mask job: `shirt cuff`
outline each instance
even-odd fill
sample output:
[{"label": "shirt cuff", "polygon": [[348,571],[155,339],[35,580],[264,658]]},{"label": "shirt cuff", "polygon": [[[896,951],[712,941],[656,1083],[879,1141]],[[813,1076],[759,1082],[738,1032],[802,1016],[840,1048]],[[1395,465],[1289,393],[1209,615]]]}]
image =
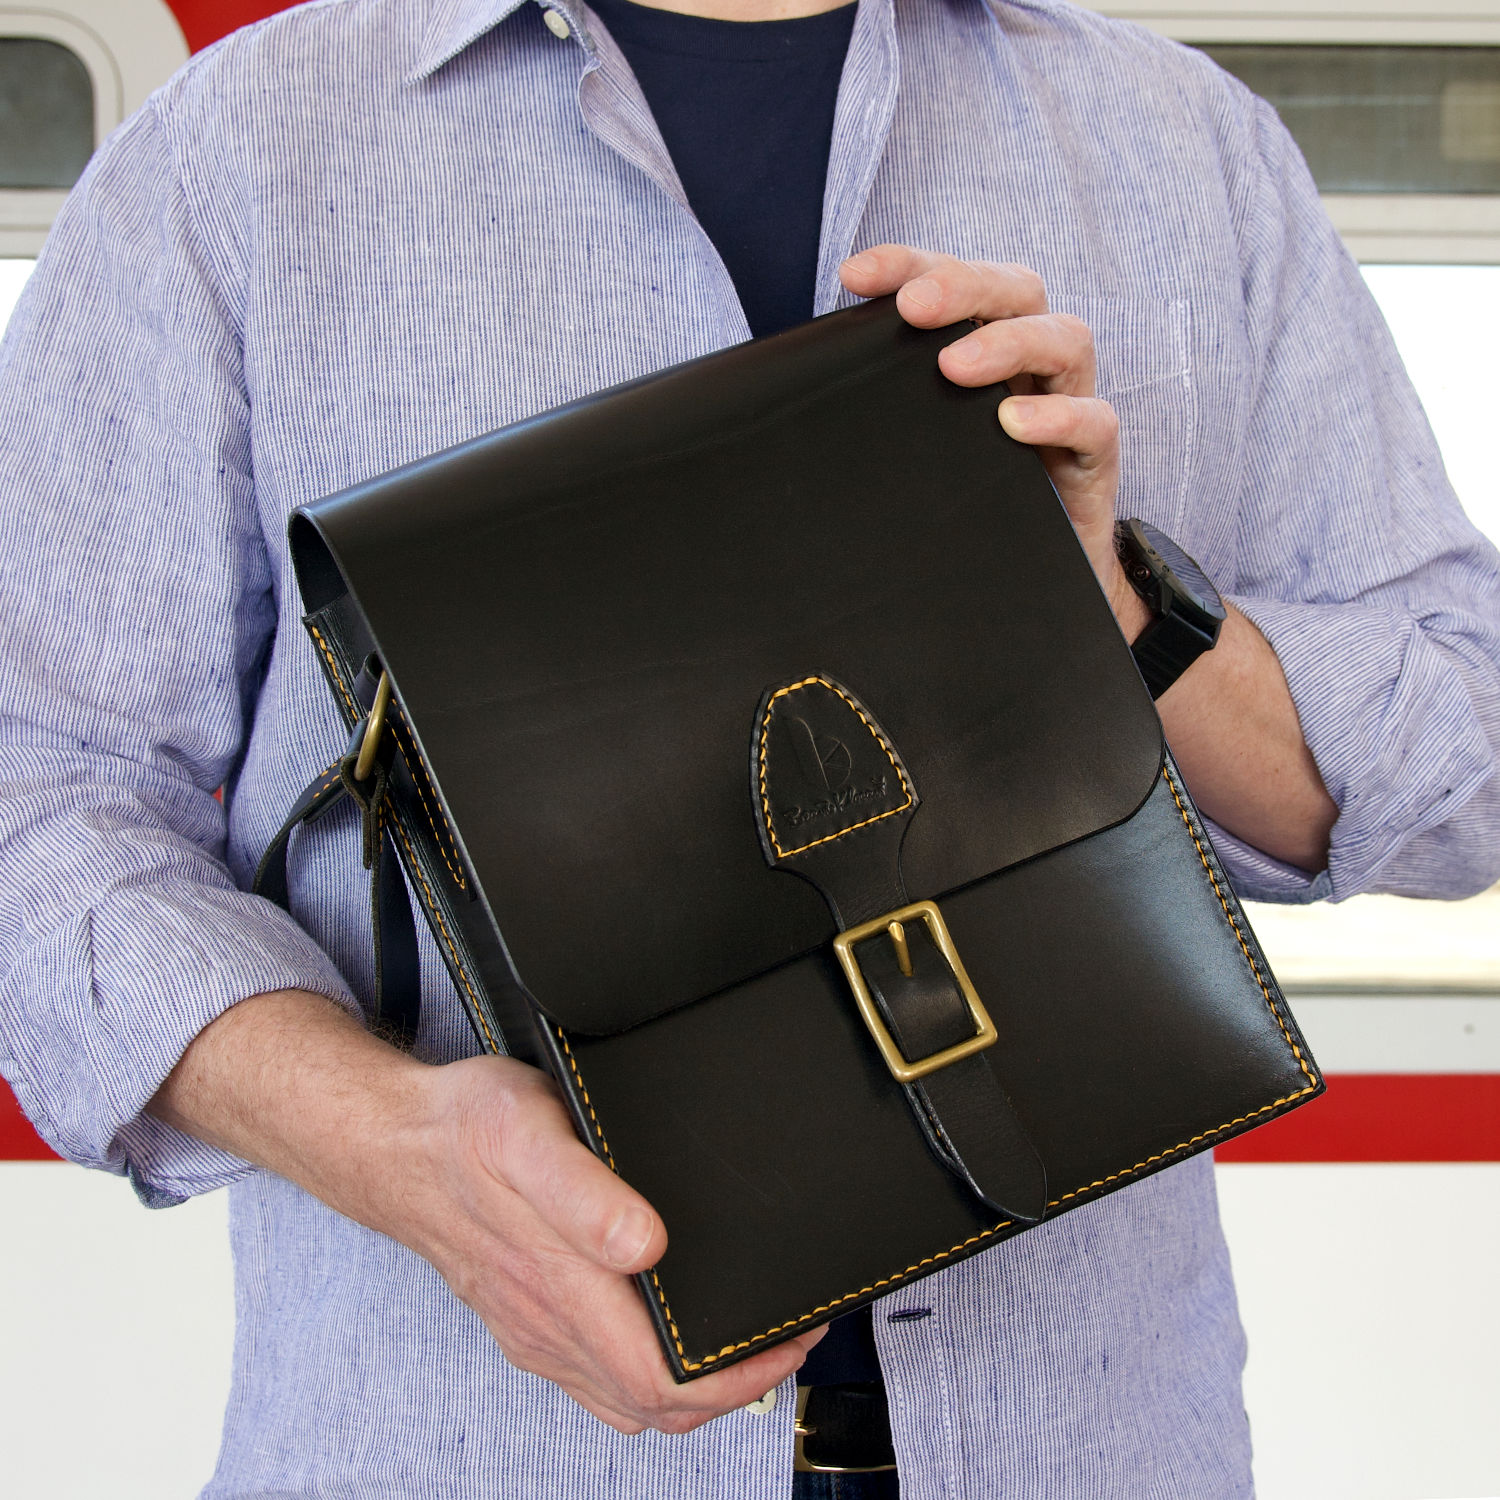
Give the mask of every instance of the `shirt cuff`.
[{"label": "shirt cuff", "polygon": [[[262,993],[297,988],[325,996],[361,1019],[360,1007],[336,967],[289,915],[268,902],[234,888],[178,884],[118,889],[83,917],[59,928],[8,975],[0,995],[0,1016],[8,1012],[0,1063],[27,1115],[52,1147],[76,1163],[128,1176],[142,1201],[153,1207],[167,1206],[234,1181],[253,1170],[246,1162],[185,1135],[142,1112],[195,1036],[235,1003]],[[12,1003],[20,993],[29,997],[25,1006]]]},{"label": "shirt cuff", "polygon": [[1272,900],[1344,899],[1377,885],[1382,870],[1414,836],[1453,817],[1494,772],[1494,757],[1458,664],[1409,614],[1350,603],[1319,605],[1237,597],[1231,600],[1262,632],[1281,661],[1306,741],[1338,810],[1327,870],[1314,878],[1271,860],[1226,835],[1219,835],[1233,878],[1243,870],[1246,895]]},{"label": "shirt cuff", "polygon": [[1308,904],[1328,897],[1331,892],[1331,880],[1326,871],[1313,874],[1277,860],[1239,839],[1208,818],[1202,818],[1214,850],[1229,877],[1233,890],[1241,899],[1286,904]]}]

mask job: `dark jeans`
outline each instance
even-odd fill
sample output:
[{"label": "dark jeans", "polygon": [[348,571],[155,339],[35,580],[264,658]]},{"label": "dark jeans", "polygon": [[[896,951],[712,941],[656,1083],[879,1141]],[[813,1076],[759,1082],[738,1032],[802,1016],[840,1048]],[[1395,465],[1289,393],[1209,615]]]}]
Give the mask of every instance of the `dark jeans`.
[{"label": "dark jeans", "polygon": [[864,1474],[832,1474],[798,1473],[794,1475],[793,1500],[899,1500],[898,1476],[895,1471]]}]

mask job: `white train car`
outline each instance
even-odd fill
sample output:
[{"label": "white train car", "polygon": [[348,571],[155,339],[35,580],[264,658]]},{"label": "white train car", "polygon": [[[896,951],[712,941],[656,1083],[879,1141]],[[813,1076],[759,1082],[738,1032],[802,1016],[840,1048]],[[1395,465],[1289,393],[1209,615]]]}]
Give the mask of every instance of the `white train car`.
[{"label": "white train car", "polygon": [[[1247,1383],[1262,1500],[1455,1500],[1500,1494],[1500,905],[1494,892],[1454,906],[1362,897],[1338,909],[1256,910],[1255,922],[1333,1085],[1327,1099],[1220,1152],[1220,1187],[1251,1345]],[[1489,447],[1500,331],[1500,0],[1441,0],[1440,10],[1408,0],[1101,0],[1092,7],[1204,49],[1277,105],[1312,164],[1330,213],[1386,310],[1434,422],[1459,493],[1479,523],[1500,540],[1500,492]],[[155,1216],[138,1209],[124,1185],[55,1162],[0,1083],[0,1495],[186,1500],[210,1472],[225,1393],[232,1312],[221,1197]],[[266,0],[0,0],[0,325],[71,182],[95,145],[198,47],[283,6]]]}]

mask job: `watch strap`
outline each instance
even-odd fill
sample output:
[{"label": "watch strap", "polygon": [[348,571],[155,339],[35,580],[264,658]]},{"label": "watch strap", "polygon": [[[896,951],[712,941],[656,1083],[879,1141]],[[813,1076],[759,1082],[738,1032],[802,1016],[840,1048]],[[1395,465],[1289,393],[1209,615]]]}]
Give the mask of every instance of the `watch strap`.
[{"label": "watch strap", "polygon": [[1215,638],[1200,630],[1178,614],[1157,615],[1143,630],[1132,645],[1132,654],[1153,700],[1159,699],[1199,657],[1214,646]]},{"label": "watch strap", "polygon": [[[1216,644],[1223,619],[1222,601],[1201,568],[1173,540],[1136,518],[1121,523],[1117,530],[1117,548],[1127,580],[1149,607],[1153,617],[1132,644],[1132,653],[1153,700],[1160,698],[1197,659]],[[1194,599],[1194,587],[1203,598],[1203,602]]]}]

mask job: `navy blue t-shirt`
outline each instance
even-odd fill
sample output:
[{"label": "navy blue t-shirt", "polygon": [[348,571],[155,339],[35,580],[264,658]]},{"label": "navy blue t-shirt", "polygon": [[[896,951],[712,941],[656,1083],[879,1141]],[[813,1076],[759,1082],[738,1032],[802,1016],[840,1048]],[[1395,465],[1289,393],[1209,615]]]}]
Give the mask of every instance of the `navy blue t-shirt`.
[{"label": "navy blue t-shirt", "polygon": [[755,336],[773,333],[812,317],[826,175],[839,83],[855,17],[854,3],[814,16],[778,21],[732,22],[683,15],[622,0],[590,0],[636,74],[697,218],[725,261]]},{"label": "navy blue t-shirt", "polygon": [[[647,7],[630,0],[590,0],[637,76],[696,216],[726,263],[754,336],[772,334],[813,316],[824,191],[839,83],[855,19],[855,4],[814,16],[780,21],[736,22],[706,19]],[[814,1384],[881,1379],[868,1311],[837,1320],[806,1363],[799,1378]]]}]

